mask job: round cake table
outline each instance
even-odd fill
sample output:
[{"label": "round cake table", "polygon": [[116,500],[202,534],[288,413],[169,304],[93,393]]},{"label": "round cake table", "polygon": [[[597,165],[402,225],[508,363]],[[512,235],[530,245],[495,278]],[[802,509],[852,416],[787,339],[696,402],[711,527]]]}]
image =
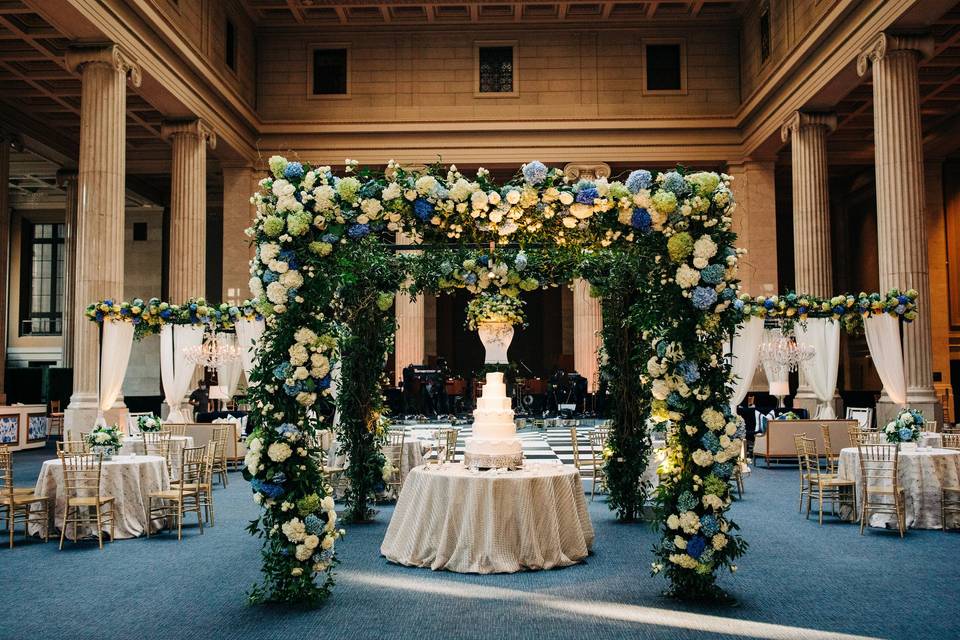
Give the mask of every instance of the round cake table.
[{"label": "round cake table", "polygon": [[589,555],[594,536],[579,472],[572,466],[557,464],[526,464],[521,471],[471,471],[460,463],[418,466],[407,476],[380,551],[389,560],[398,564],[464,573],[500,573],[558,568],[576,564]]},{"label": "round cake table", "polygon": [[[910,528],[941,529],[941,487],[960,485],[960,451],[936,448],[914,448],[900,451],[898,474],[899,484],[904,489],[906,525]],[[859,512],[862,487],[858,449],[854,447],[841,449],[838,470],[838,478],[846,480],[855,480],[857,484],[857,508]],[[895,517],[889,513],[871,515],[870,525],[896,528]]]},{"label": "round cake table", "polygon": [[[146,510],[149,492],[170,489],[170,484],[164,458],[160,456],[117,456],[102,462],[101,469],[101,495],[115,497],[115,537],[119,539],[136,537],[146,533]],[[35,494],[51,498],[54,522],[58,529],[63,518],[65,503],[63,469],[61,461],[54,458],[43,463],[35,489]],[[92,527],[78,527],[79,538],[95,534]],[[158,530],[163,524],[162,519],[156,519],[153,527]],[[37,533],[41,528],[37,525],[31,525],[31,533]],[[73,531],[72,525],[66,535],[72,539]],[[108,534],[110,529],[108,524],[103,530]]]}]

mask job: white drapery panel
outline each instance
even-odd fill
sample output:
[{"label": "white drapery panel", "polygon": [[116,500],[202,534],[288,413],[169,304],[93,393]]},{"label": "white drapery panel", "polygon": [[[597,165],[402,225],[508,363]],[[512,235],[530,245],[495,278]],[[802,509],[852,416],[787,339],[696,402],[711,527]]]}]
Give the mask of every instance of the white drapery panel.
[{"label": "white drapery panel", "polygon": [[161,327],[161,376],[166,402],[170,410],[166,421],[173,423],[182,423],[187,421],[181,410],[196,366],[188,361],[184,353],[184,348],[203,345],[204,327],[200,325],[172,325],[166,324]]},{"label": "white drapery panel", "polygon": [[100,377],[98,393],[98,413],[96,421],[97,425],[106,426],[104,413],[112,407],[121,390],[128,364],[134,337],[134,325],[130,322],[122,321],[104,320],[102,327],[102,334],[100,358]]},{"label": "white drapery panel", "polygon": [[887,314],[880,314],[864,318],[865,333],[870,354],[883,384],[884,389],[893,402],[903,407],[906,403],[906,388],[903,356],[899,328],[899,320]]},{"label": "white drapery panel", "polygon": [[759,355],[759,347],[763,335],[764,321],[761,317],[751,316],[746,322],[738,326],[735,336],[729,348],[733,358],[731,375],[733,386],[733,392],[730,399],[731,410],[736,414],[736,407],[743,401],[747,394],[757,366]]},{"label": "white drapery panel", "polygon": [[243,318],[236,323],[235,328],[238,346],[240,347],[242,369],[249,383],[250,374],[256,363],[256,351],[259,345],[260,338],[265,328],[264,320],[260,319],[251,319]]},{"label": "white drapery panel", "polygon": [[[227,394],[231,399],[235,395],[238,387],[241,375],[244,371],[243,360],[238,359],[233,361],[228,362],[217,367],[218,383],[221,386],[226,387]],[[233,346],[237,346],[237,335],[219,332],[217,334],[218,342],[223,345]]]},{"label": "white drapery panel", "polygon": [[825,318],[812,318],[803,323],[798,323],[795,328],[797,342],[814,347],[814,356],[802,364],[805,375],[818,401],[817,410],[813,417],[819,419],[837,419],[832,403],[835,391],[838,372],[840,349],[840,322]]}]

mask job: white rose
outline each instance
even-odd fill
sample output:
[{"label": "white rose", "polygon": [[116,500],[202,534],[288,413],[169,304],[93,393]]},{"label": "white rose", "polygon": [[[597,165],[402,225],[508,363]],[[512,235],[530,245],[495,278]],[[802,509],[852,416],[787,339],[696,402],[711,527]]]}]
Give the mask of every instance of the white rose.
[{"label": "white rose", "polygon": [[572,204],[574,200],[574,196],[569,192],[564,191],[560,193],[559,200],[563,205],[568,206]]},{"label": "white rose", "polygon": [[476,190],[471,195],[471,203],[473,208],[476,209],[481,210],[486,208],[488,203],[488,198],[486,193],[481,190]]},{"label": "white rose", "polygon": [[402,191],[399,185],[395,182],[391,182],[382,192],[382,200],[393,200],[398,198],[402,195]]},{"label": "white rose", "polygon": [[321,507],[323,511],[327,512],[335,510],[335,502],[333,496],[327,496],[322,499],[321,503]]},{"label": "white rose", "polygon": [[322,549],[327,550],[331,550],[334,546],[334,542],[333,538],[329,536],[325,536],[321,543]]},{"label": "white rose", "polygon": [[507,202],[512,205],[515,205],[519,203],[521,196],[520,192],[515,190],[511,190],[507,192],[506,197]]}]

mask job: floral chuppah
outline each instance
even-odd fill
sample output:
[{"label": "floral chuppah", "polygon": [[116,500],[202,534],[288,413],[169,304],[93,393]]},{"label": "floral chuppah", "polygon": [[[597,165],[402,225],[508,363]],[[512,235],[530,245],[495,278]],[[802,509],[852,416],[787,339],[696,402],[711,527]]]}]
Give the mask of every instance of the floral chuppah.
[{"label": "floral chuppah", "polygon": [[[582,270],[602,295],[623,297],[619,318],[608,314],[610,333],[625,323],[634,327],[613,360],[640,393],[620,395],[608,472],[628,516],[642,500],[641,469],[618,461],[644,459],[650,447],[644,424],[648,412],[674,425],[668,443],[668,462],[658,494],[664,539],[657,551],[669,565],[667,574],[677,595],[708,596],[716,592],[715,570],[730,565],[745,547],[728,518],[730,460],[740,448],[739,433],[727,407],[729,367],[724,363],[721,337],[737,323],[737,256],[730,227],[733,199],[725,175],[634,172],[623,182],[600,179],[569,182],[560,171],[532,161],[507,185],[495,185],[483,169],[470,179],[451,166],[410,173],[392,161],[383,173],[362,170],[348,160],[345,176],[273,156],[270,175],[253,198],[258,213],[249,233],[258,246],[250,284],[267,324],[255,379],[252,446],[258,455],[248,472],[264,514],[250,529],[264,538],[265,587],[254,595],[271,599],[313,602],[329,593],[333,558],[308,555],[300,537],[300,499],[322,488],[314,429],[329,423],[332,405],[324,368],[300,350],[297,334],[306,329],[335,344],[322,357],[344,359],[343,386],[354,385],[346,400],[338,396],[342,441],[349,443],[352,467],[367,475],[379,470],[378,426],[381,400],[374,384],[392,333],[386,311],[408,273],[414,277],[411,293],[466,288],[482,295],[472,306],[477,324],[494,316],[513,324],[523,319],[519,291],[564,283]],[[631,254],[634,276],[605,281],[592,256]],[[382,247],[399,230],[419,238],[431,250],[400,260]],[[463,252],[469,244],[491,247],[490,252]],[[647,363],[647,374],[636,378],[638,358]],[[331,526],[330,546],[339,533]]]}]

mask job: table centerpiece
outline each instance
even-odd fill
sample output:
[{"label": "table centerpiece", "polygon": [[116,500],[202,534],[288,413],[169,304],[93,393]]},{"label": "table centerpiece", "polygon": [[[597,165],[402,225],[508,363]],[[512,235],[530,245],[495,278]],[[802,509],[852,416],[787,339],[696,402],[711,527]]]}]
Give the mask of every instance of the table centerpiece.
[{"label": "table centerpiece", "polygon": [[146,415],[137,417],[137,424],[138,428],[141,433],[154,433],[162,430],[162,423],[160,419],[152,415]]},{"label": "table centerpiece", "polygon": [[109,460],[120,450],[122,445],[118,426],[115,424],[112,426],[96,426],[87,436],[86,440],[91,452],[95,454],[100,454],[103,460]]},{"label": "table centerpiece", "polygon": [[918,442],[925,422],[922,412],[918,410],[909,408],[901,411],[892,421],[888,423],[884,429],[884,433],[889,443],[900,443],[902,448],[907,448],[903,445],[909,445],[909,448],[916,448]]}]

